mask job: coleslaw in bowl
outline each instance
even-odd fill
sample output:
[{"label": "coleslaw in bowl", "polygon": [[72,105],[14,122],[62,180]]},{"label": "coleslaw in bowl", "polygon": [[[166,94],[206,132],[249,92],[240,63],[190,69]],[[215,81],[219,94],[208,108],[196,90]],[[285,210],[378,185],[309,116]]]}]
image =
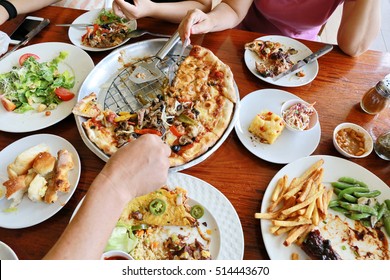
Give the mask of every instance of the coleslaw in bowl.
[{"label": "coleslaw in bowl", "polygon": [[287,129],[294,132],[298,132],[307,131],[313,129],[318,123],[318,114],[314,106],[315,103],[311,104],[307,102],[300,99],[292,99],[283,103],[281,110],[281,114],[282,118],[285,123]]}]

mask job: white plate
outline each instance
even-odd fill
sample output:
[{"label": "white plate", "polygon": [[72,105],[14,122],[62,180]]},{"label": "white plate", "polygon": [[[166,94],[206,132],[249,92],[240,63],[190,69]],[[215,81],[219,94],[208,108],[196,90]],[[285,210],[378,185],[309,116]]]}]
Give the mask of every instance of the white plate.
[{"label": "white plate", "polygon": [[[124,44],[128,41],[129,41],[129,38],[124,40],[123,42],[115,46],[110,47],[106,48],[96,48],[83,45],[81,39],[84,34],[86,34],[86,27],[69,27],[68,34],[70,41],[76,46],[83,49],[88,51],[92,51],[96,52],[110,50],[118,47]],[[92,10],[85,13],[81,15],[72,22],[72,24],[82,24],[87,23],[85,24],[93,23],[97,18],[101,10],[97,9],[98,10]],[[134,29],[136,29],[136,21],[134,21]]]},{"label": "white plate", "polygon": [[18,260],[18,258],[14,251],[6,244],[0,241],[0,260]]},{"label": "white plate", "polygon": [[71,187],[69,193],[60,193],[56,202],[51,204],[47,204],[43,202],[33,202],[25,195],[21,202],[18,206],[16,211],[10,212],[3,211],[10,207],[11,201],[4,198],[0,202],[0,227],[15,229],[24,228],[38,224],[53,216],[55,214],[66,204],[73,194],[78,184],[80,176],[81,168],[80,160],[77,152],[73,145],[66,140],[58,136],[49,134],[37,134],[20,139],[5,148],[0,153],[0,160],[1,164],[0,173],[0,182],[2,183],[8,179],[7,170],[7,166],[14,161],[18,155],[29,148],[42,143],[47,144],[50,148],[50,152],[53,156],[57,156],[57,152],[61,149],[65,149],[72,153],[74,162],[74,169],[69,172],[69,180]]},{"label": "white plate", "polygon": [[[212,233],[211,235],[210,252],[213,259],[224,260],[242,260],[244,252],[244,239],[242,226],[236,211],[228,199],[218,190],[207,182],[192,176],[182,173],[176,172],[169,174],[167,185],[171,188],[178,186],[188,191],[189,200],[188,202],[190,206],[198,204],[202,205],[205,210],[204,216],[198,220],[200,225],[203,230],[210,229]],[[187,229],[183,229],[179,227],[170,227],[171,232],[184,232],[189,233]],[[73,214],[72,218],[78,210],[83,200],[82,199]],[[192,236],[197,229],[190,229]],[[207,226],[201,225],[205,222]]]},{"label": "white plate", "polygon": [[[279,178],[287,174],[290,180],[295,177],[301,176],[304,171],[321,158],[325,160],[323,165],[324,173],[323,182],[330,186],[330,182],[336,181],[341,177],[345,176],[354,178],[367,184],[374,189],[379,190],[383,193],[377,198],[381,202],[390,198],[390,188],[384,182],[371,172],[355,163],[342,158],[323,155],[317,155],[299,159],[283,167],[273,178],[270,182],[266,190],[262,201],[261,212],[265,212],[269,205],[271,194]],[[288,247],[283,246],[283,242],[286,237],[286,235],[275,236],[268,231],[271,225],[270,220],[260,220],[261,230],[267,252],[271,260],[291,260],[291,253],[298,253],[301,259],[308,259],[308,256],[297,246],[293,244]],[[340,253],[339,246],[335,247],[335,243],[331,243],[333,248]],[[329,210],[330,213],[336,213],[330,209]]]},{"label": "white plate", "polygon": [[60,103],[56,109],[52,110],[50,116],[46,116],[45,112],[39,113],[36,111],[30,111],[20,114],[6,111],[3,106],[0,106],[0,130],[8,132],[27,132],[34,131],[48,127],[66,118],[71,112],[78,99],[77,95],[82,83],[94,66],[93,62],[89,55],[84,51],[70,44],[50,42],[51,43],[42,43],[29,46],[19,49],[4,59],[0,64],[0,73],[8,72],[15,66],[19,65],[18,61],[21,55],[28,53],[33,53],[39,56],[41,62],[49,61],[58,56],[61,51],[66,51],[69,55],[59,65],[59,72],[69,71],[75,78],[75,84],[71,91],[76,95],[72,100]]},{"label": "white plate", "polygon": [[235,126],[236,132],[240,140],[247,149],[258,157],[270,162],[282,164],[288,163],[305,156],[312,154],[319,144],[321,134],[320,122],[310,131],[293,132],[285,128],[273,144],[264,144],[257,140],[248,130],[249,126],[256,114],[264,110],[269,110],[280,116],[280,112],[283,102],[292,99],[300,99],[300,98],[288,92],[275,89],[265,89],[251,92],[241,100],[239,118]]},{"label": "white plate", "polygon": [[[296,87],[305,85],[309,83],[314,80],[318,73],[319,66],[317,60],[301,68],[301,70],[305,73],[305,77],[298,77],[294,74],[286,76],[275,81],[270,77],[265,78],[260,75],[257,71],[255,67],[255,61],[259,60],[258,56],[253,52],[249,50],[245,50],[244,55],[245,64],[252,73],[260,79],[268,83],[275,85],[286,87]],[[296,54],[291,56],[291,60],[295,63],[298,61],[303,59],[313,53],[310,49],[302,43],[294,39],[288,37],[276,35],[270,35],[257,38],[257,39],[265,41],[280,42],[284,47],[285,50],[291,47],[297,50],[299,52]]]}]

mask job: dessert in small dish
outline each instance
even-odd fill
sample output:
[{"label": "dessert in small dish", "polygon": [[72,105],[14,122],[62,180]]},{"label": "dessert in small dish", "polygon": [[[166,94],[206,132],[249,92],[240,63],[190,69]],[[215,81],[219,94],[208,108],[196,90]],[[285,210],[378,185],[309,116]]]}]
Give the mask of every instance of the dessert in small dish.
[{"label": "dessert in small dish", "polygon": [[281,110],[281,114],[282,118],[285,123],[287,129],[291,131],[296,132],[306,131],[310,130],[316,126],[318,122],[318,114],[314,106],[314,105],[299,99],[292,99],[283,103]]},{"label": "dessert in small dish", "polygon": [[334,129],[333,136],[333,143],[337,151],[346,157],[353,158],[362,158],[368,156],[372,152],[373,148],[373,140],[369,133],[362,127],[356,124],[352,123],[341,123]]}]

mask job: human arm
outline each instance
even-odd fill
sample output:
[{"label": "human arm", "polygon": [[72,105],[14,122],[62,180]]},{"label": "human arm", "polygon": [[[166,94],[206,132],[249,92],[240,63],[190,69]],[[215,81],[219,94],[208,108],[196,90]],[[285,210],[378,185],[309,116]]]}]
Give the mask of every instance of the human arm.
[{"label": "human arm", "polygon": [[156,3],[149,0],[134,0],[134,5],[128,3],[124,0],[114,0],[113,5],[113,9],[116,14],[120,16],[124,16],[130,19],[137,19],[147,17],[151,17],[168,21],[176,23],[179,23],[186,14],[188,10],[196,8],[206,12],[210,11],[212,4],[212,0],[186,0],[173,3]]},{"label": "human arm", "polygon": [[49,259],[99,259],[126,203],[136,197],[150,192],[160,187],[165,184],[168,175],[170,147],[163,143],[159,137],[155,135],[148,134],[143,136],[119,149],[109,160],[91,185],[80,208],[59,239],[56,243],[44,258]]},{"label": "human arm", "polygon": [[342,17],[337,38],[338,44],[343,52],[351,56],[358,56],[367,50],[378,34],[380,29],[381,17],[380,9],[381,5],[381,0],[348,0],[344,3]]},{"label": "human arm", "polygon": [[[18,14],[24,14],[35,11],[52,4],[61,0],[36,0],[32,1],[18,0],[9,0],[8,2],[12,3],[15,7],[17,11]],[[0,5],[0,25],[4,23],[4,22],[8,20],[9,16],[8,12],[6,11],[4,7]]]},{"label": "human arm", "polygon": [[210,12],[206,14],[203,12],[197,9],[189,11],[180,24],[179,28],[179,32],[182,40],[189,38],[191,34],[201,34],[211,32],[219,31],[235,27],[244,19],[253,1],[253,0],[224,0],[219,4]]}]

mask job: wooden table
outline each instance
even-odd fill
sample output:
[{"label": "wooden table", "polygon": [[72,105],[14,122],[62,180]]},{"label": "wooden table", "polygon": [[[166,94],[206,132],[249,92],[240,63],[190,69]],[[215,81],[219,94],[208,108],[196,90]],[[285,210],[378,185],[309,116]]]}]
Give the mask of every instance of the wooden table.
[{"label": "wooden table", "polygon": [[[319,112],[322,132],[319,145],[313,155],[329,155],[341,157],[332,144],[332,131],[340,122],[351,122],[356,123],[375,133],[390,131],[390,113],[388,108],[377,116],[366,115],[360,108],[359,104],[362,94],[390,72],[390,53],[369,51],[357,58],[347,57],[336,46],[333,51],[319,60],[319,74],[313,82],[305,86],[293,88],[282,88],[310,102],[316,102],[316,107]],[[264,193],[268,184],[273,177],[284,165],[271,163],[256,157],[243,146],[233,130],[223,145],[205,161],[182,172],[195,176],[208,182],[220,190],[231,202],[237,211],[243,227],[245,242],[244,259],[269,259],[263,241],[258,220],[254,220],[254,213],[259,211]],[[87,191],[89,186],[104,164],[83,142],[76,127],[73,115],[57,124],[33,133],[0,133],[0,150],[22,137],[38,133],[49,133],[58,135],[69,140],[77,149],[82,163],[82,174],[76,191],[68,203],[54,216],[38,225],[22,229],[8,229],[0,228],[0,240],[8,244],[21,259],[41,259],[59,237],[66,226],[75,208]],[[244,63],[244,44],[260,36],[260,34],[235,30],[226,31],[204,35],[193,36],[192,42],[211,49],[220,59],[231,67],[239,90],[241,99],[255,90],[267,88],[279,88],[259,80],[248,70]],[[55,23],[70,23],[84,11],[54,7],[47,7],[31,15],[50,18],[51,24],[33,39],[30,44],[46,42],[70,42],[67,28],[55,26]],[[390,162],[380,159],[374,152],[366,158],[351,160],[372,172],[390,186]],[[178,26],[152,19],[143,19],[138,21],[139,28],[161,33],[172,34]],[[89,52],[96,64],[110,52]],[[314,51],[320,47],[320,43],[304,41],[304,44]],[[0,27],[8,32],[12,23],[8,23]],[[138,40],[144,40],[151,37],[144,36]]]}]

